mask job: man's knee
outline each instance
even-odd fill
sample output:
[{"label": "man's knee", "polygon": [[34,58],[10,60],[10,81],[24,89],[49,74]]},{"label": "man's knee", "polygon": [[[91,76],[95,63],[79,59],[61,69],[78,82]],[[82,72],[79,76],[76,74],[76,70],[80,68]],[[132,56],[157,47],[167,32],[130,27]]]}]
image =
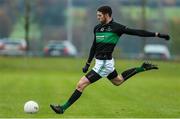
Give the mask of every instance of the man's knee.
[{"label": "man's knee", "polygon": [[118,86],[122,84],[123,82],[124,81],[122,76],[117,76],[116,78],[112,79],[111,83],[112,82],[115,86]]},{"label": "man's knee", "polygon": [[118,82],[113,82],[114,87],[115,86],[119,86],[121,84]]},{"label": "man's knee", "polygon": [[87,86],[91,83],[89,81],[86,77],[82,77],[78,83],[77,84],[76,89],[82,92],[85,88]]},{"label": "man's knee", "polygon": [[78,81],[76,88],[77,90],[82,91],[84,87],[83,83],[79,82]]},{"label": "man's knee", "polygon": [[115,86],[118,86],[122,84],[123,83],[119,81],[115,81],[111,83]]}]

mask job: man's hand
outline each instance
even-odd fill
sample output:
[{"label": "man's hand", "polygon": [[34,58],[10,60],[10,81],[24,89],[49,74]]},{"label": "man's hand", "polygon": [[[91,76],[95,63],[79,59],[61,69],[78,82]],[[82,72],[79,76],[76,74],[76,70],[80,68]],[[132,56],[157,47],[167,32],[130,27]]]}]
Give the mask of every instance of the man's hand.
[{"label": "man's hand", "polygon": [[87,72],[90,65],[91,64],[87,63],[86,64],[82,69],[83,73],[86,73]]},{"label": "man's hand", "polygon": [[160,38],[163,38],[168,41],[169,39],[170,41],[170,36],[167,34],[163,34],[159,33],[156,35]]}]

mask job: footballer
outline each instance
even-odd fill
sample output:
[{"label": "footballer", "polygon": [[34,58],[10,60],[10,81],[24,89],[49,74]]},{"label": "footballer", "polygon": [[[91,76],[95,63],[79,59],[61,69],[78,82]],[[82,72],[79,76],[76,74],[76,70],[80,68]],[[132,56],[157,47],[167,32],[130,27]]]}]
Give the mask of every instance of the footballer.
[{"label": "footballer", "polygon": [[91,47],[88,59],[85,65],[82,70],[85,74],[87,72],[92,60],[95,56],[95,66],[84,76],[78,82],[75,90],[65,104],[59,105],[55,105],[51,104],[50,106],[54,112],[58,114],[62,114],[76,101],[77,101],[86,87],[94,83],[103,77],[106,77],[110,82],[116,86],[120,85],[128,79],[138,73],[150,70],[157,69],[159,68],[156,65],[144,62],[140,67],[136,67],[129,69],[125,71],[120,74],[119,75],[114,66],[114,60],[112,56],[113,51],[119,39],[123,34],[132,35],[143,37],[157,37],[162,38],[166,40],[170,40],[170,36],[167,34],[163,34],[156,32],[152,32],[144,30],[133,29],[129,28],[128,27],[114,21],[112,17],[112,11],[111,7],[107,6],[102,6],[97,9],[97,18],[100,23],[94,27],[94,40]]}]

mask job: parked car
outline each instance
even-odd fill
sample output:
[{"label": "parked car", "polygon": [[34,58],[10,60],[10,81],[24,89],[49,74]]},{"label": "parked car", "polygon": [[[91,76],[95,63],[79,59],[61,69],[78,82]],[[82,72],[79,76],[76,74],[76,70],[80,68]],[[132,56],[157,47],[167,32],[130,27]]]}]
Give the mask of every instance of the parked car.
[{"label": "parked car", "polygon": [[67,41],[61,41],[51,40],[51,42],[50,40],[44,48],[44,52],[45,56],[77,56],[77,50],[76,48],[71,42]]},{"label": "parked car", "polygon": [[145,56],[149,59],[161,59],[165,60],[170,59],[170,53],[168,47],[166,45],[154,44],[149,44],[144,47]]},{"label": "parked car", "polygon": [[9,55],[16,56],[25,55],[27,46],[25,40],[21,39],[17,39],[3,38],[5,39],[1,39],[0,42],[0,55]]}]

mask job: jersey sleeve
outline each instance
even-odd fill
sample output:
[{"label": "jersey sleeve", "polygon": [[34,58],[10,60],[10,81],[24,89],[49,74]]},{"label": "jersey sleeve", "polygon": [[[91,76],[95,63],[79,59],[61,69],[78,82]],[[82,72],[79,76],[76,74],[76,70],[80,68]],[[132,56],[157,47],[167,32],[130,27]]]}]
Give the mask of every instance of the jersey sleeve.
[{"label": "jersey sleeve", "polygon": [[129,28],[125,26],[121,28],[123,29],[122,30],[123,34],[133,35],[145,37],[155,37],[155,35],[156,37],[155,32],[145,31],[147,30],[133,29]]},{"label": "jersey sleeve", "polygon": [[89,56],[87,62],[87,63],[91,63],[91,62],[95,55],[96,46],[96,42],[95,29],[94,30],[94,38],[93,43],[90,50]]}]

